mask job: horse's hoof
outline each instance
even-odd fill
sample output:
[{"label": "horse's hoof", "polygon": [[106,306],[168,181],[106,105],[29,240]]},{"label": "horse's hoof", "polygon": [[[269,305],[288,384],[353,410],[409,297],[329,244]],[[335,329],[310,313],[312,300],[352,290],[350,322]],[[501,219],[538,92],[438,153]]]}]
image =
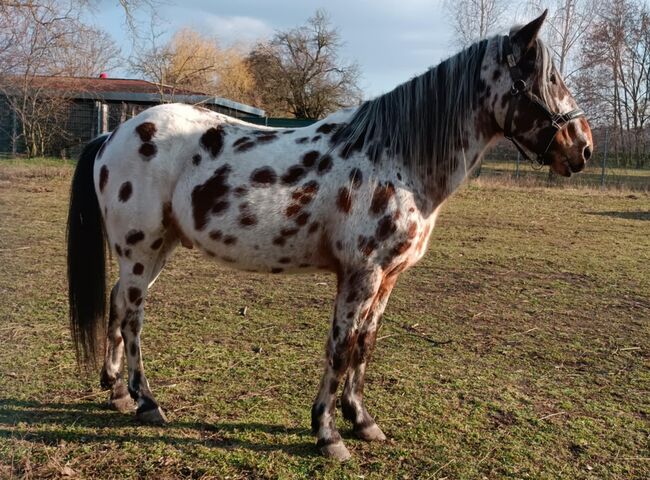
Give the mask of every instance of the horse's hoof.
[{"label": "horse's hoof", "polygon": [[145,412],[138,411],[136,415],[137,418],[140,422],[153,425],[165,425],[168,421],[164,413],[160,407],[157,407],[152,409],[144,411]]},{"label": "horse's hoof", "polygon": [[116,410],[122,413],[129,413],[136,409],[136,405],[130,396],[128,390],[122,381],[120,381],[114,385],[109,396],[108,404],[109,408]]},{"label": "horse's hoof", "polygon": [[136,408],[136,404],[128,394],[119,398],[116,398],[111,395],[108,404],[110,408],[117,411],[121,413],[129,413],[133,412]]},{"label": "horse's hoof", "polygon": [[334,459],[343,462],[349,460],[351,456],[348,450],[345,446],[342,441],[340,441],[321,447],[321,452],[325,457]]},{"label": "horse's hoof", "polygon": [[360,430],[355,430],[354,434],[359,438],[366,441],[377,441],[381,442],[386,441],[387,438],[380,428],[374,423]]}]

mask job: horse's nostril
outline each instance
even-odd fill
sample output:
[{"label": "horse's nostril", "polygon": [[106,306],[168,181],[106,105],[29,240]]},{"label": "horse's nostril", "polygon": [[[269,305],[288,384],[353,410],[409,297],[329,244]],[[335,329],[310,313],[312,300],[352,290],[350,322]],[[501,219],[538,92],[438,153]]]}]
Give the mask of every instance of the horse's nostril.
[{"label": "horse's nostril", "polygon": [[583,156],[584,160],[589,160],[591,156],[592,152],[592,150],[590,146],[586,146],[583,150]]}]

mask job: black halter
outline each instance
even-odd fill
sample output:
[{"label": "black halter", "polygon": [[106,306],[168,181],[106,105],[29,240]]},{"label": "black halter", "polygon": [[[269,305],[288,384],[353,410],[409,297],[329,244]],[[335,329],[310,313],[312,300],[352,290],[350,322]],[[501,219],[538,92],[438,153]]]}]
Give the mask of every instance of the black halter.
[{"label": "black halter", "polygon": [[578,108],[562,114],[551,111],[547,104],[530,90],[530,86],[526,82],[514,56],[509,36],[506,35],[503,40],[502,47],[502,54],[505,59],[509,69],[511,78],[513,82],[510,93],[513,98],[521,95],[531,103],[541,109],[551,122],[551,126],[554,130],[546,147],[542,153],[532,151],[537,156],[533,161],[515,138],[511,128],[515,110],[515,102],[511,100],[509,103],[504,126],[504,136],[512,142],[524,158],[525,158],[533,163],[541,166],[549,163],[544,158],[554,139],[557,133],[565,127],[568,122],[574,119],[585,115],[584,111]]}]

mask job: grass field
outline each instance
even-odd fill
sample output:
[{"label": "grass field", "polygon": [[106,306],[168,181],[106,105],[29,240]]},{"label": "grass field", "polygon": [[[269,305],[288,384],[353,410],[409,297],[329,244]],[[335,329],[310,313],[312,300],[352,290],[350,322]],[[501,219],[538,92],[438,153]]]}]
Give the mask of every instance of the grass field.
[{"label": "grass field", "polygon": [[[97,374],[83,375],[77,370],[67,328],[64,236],[70,166],[5,164],[0,170],[0,478],[251,478],[646,479],[650,477],[650,196],[644,192],[529,188],[473,183],[463,188],[444,208],[425,260],[401,277],[387,309],[366,385],[367,406],[391,440],[384,444],[368,444],[351,438],[348,425],[338,421],[354,458],[343,466],[319,457],[309,432],[310,407],[321,373],[322,355],[335,284],[331,275],[272,277],[229,271],[187,250],[178,251],[149,296],[143,339],[145,365],[153,389],[171,422],[163,428],[138,425],[133,418],[104,409],[105,393],[99,390]],[[237,314],[245,305],[247,316]]]},{"label": "grass field", "polygon": [[[532,167],[530,163],[524,160],[520,161],[518,179],[516,169],[516,162],[490,159],[483,161],[481,176],[491,179],[508,180],[512,183],[522,186],[546,186],[549,180],[547,168],[538,169]],[[650,169],[631,169],[608,167],[605,169],[604,186],[609,189],[620,189],[650,192]],[[566,178],[555,176],[553,180],[553,187],[559,187],[577,188],[583,187],[600,188],[602,178],[601,159],[597,158],[588,163],[586,168],[581,174]]]}]

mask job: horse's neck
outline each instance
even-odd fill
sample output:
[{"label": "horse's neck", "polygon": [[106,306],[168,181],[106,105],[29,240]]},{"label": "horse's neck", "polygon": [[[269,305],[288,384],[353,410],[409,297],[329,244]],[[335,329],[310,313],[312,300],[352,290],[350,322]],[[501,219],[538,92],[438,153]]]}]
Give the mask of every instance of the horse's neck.
[{"label": "horse's neck", "polygon": [[433,175],[425,182],[424,190],[432,210],[442,203],[462,185],[470,173],[478,166],[487,150],[500,138],[499,133],[500,129],[496,123],[490,106],[485,102],[481,102],[474,112],[469,113],[462,145],[450,153],[445,161],[450,163],[433,169]]}]

